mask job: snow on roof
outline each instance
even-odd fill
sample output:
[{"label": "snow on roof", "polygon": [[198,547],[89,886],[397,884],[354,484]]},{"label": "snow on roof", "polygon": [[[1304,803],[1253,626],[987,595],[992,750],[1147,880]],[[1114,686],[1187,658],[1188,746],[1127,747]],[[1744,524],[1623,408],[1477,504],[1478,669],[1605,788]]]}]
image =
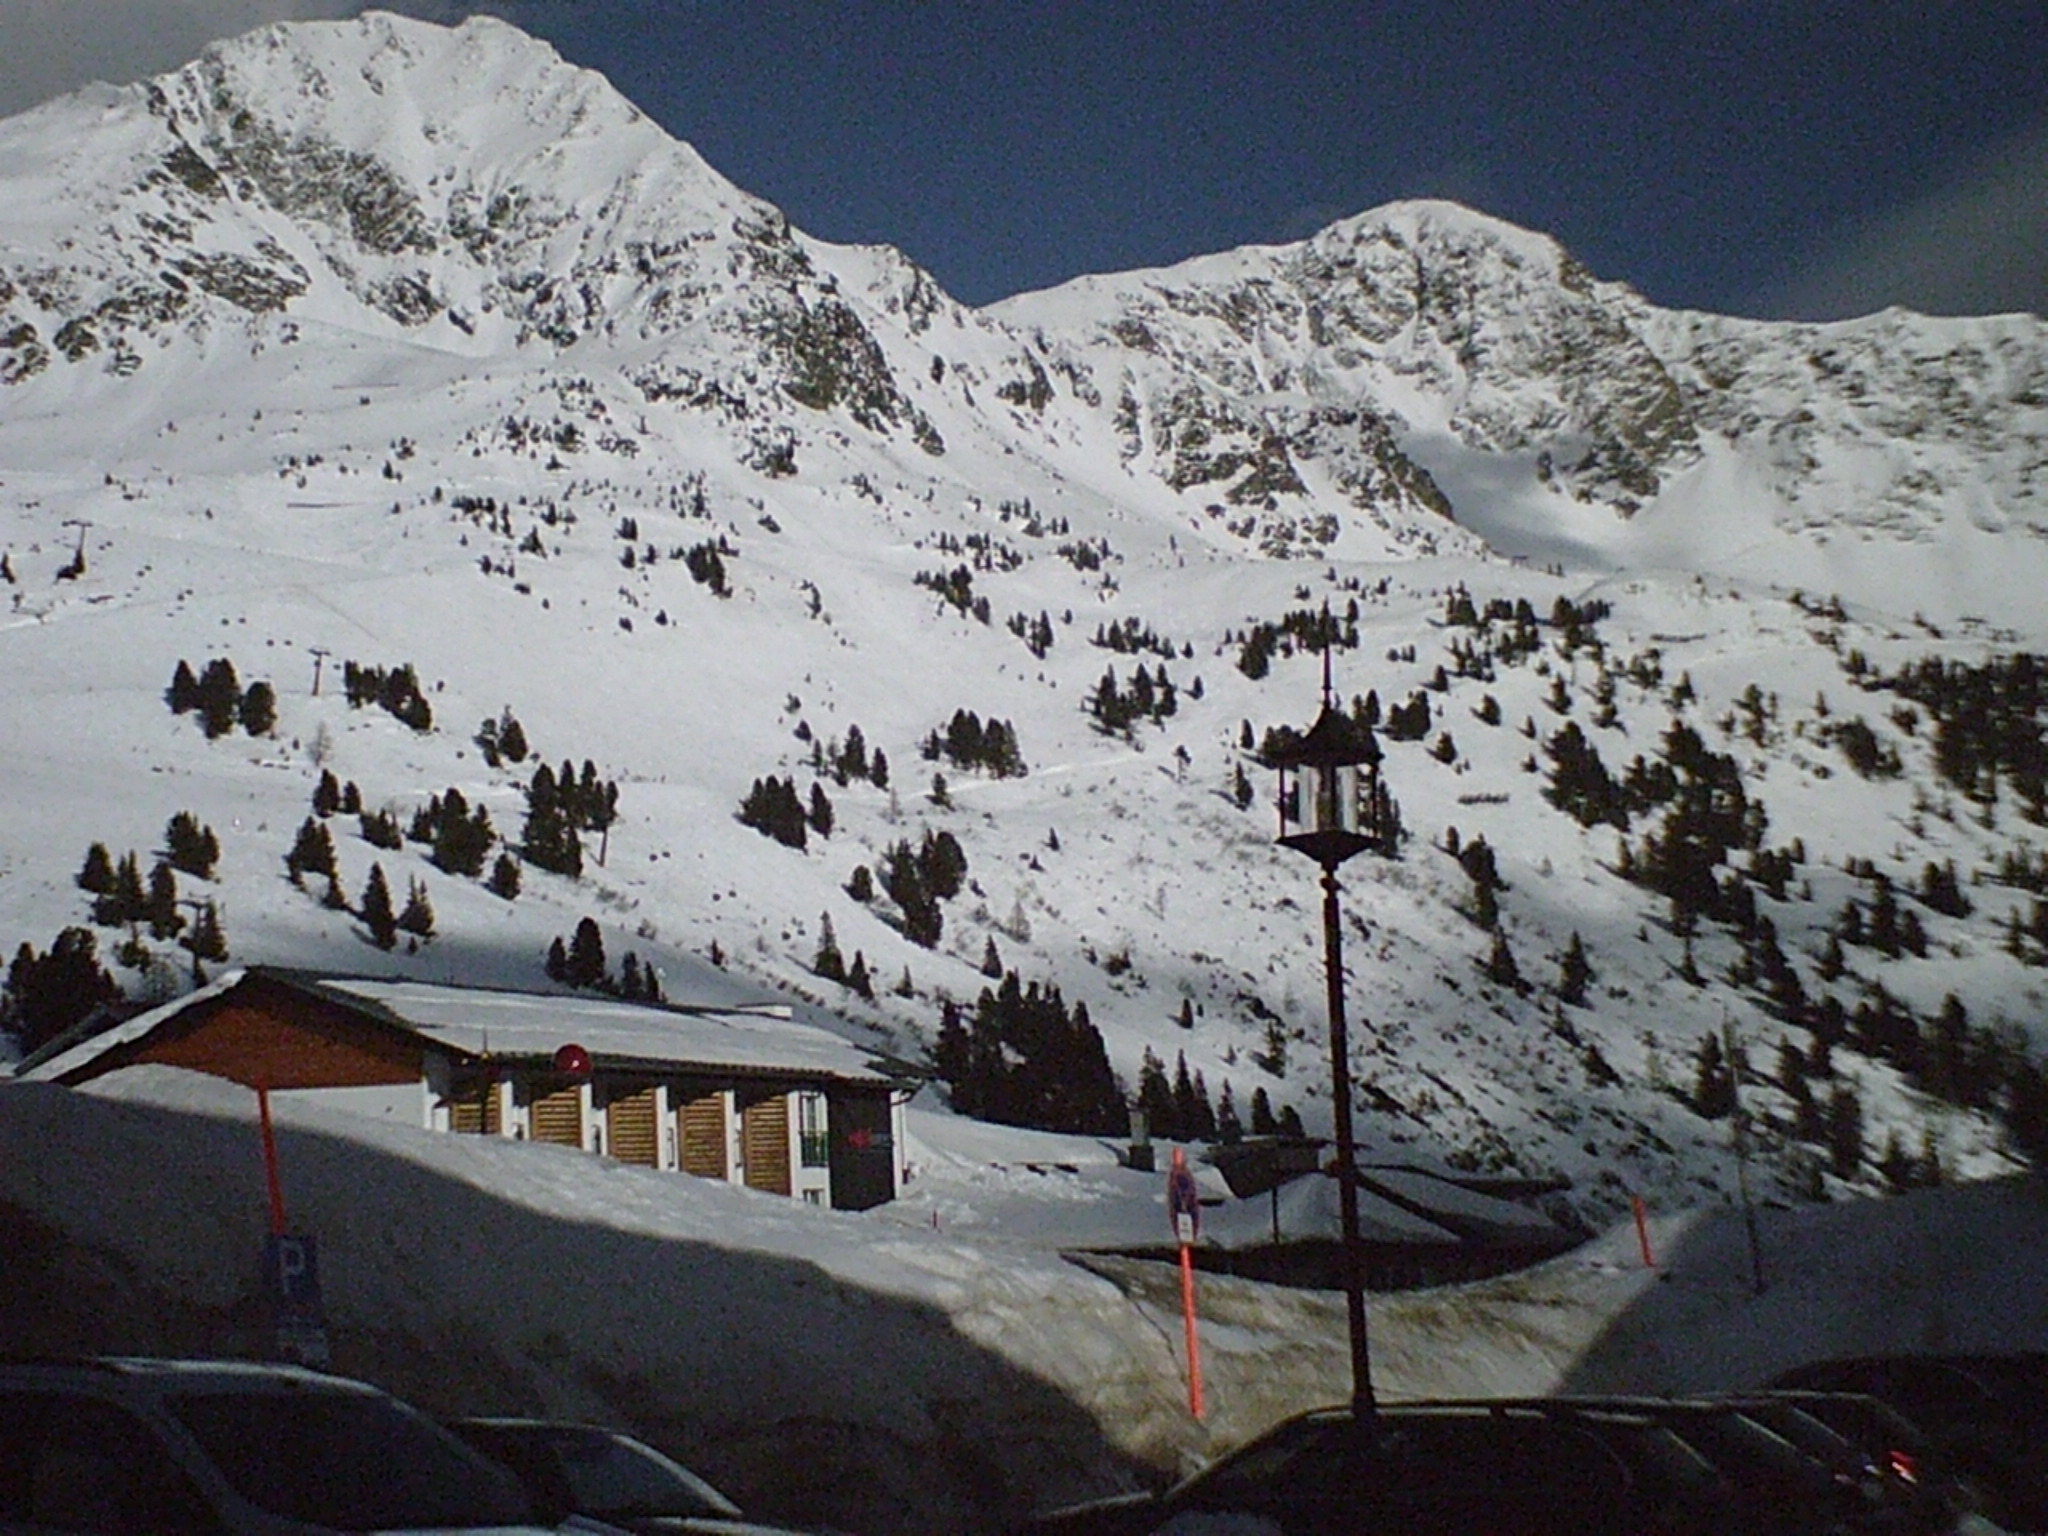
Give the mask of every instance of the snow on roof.
[{"label": "snow on roof", "polygon": [[[821,1028],[795,1021],[784,1004],[739,1004],[702,1008],[633,1003],[601,996],[529,993],[269,970],[253,971],[294,987],[316,989],[371,1008],[397,1026],[464,1054],[546,1059],[564,1044],[580,1044],[597,1064],[650,1063],[817,1074],[843,1080],[891,1082],[872,1054]],[[57,1080],[117,1046],[135,1042],[187,1010],[230,992],[253,973],[239,968],[174,1001],[134,1017],[35,1065],[19,1075],[36,1080]]]},{"label": "snow on roof", "polygon": [[[1278,1228],[1282,1240],[1336,1239],[1342,1233],[1337,1184],[1333,1177],[1311,1175],[1292,1180],[1278,1188]],[[1456,1245],[1463,1240],[1455,1233],[1374,1193],[1369,1187],[1359,1190],[1360,1236],[1367,1242]],[[1270,1244],[1274,1239],[1274,1208],[1269,1196],[1253,1196],[1202,1212],[1203,1240],[1231,1249]]]},{"label": "snow on roof", "polygon": [[26,1079],[54,1081],[89,1062],[111,1048],[138,1040],[186,1009],[226,993],[243,980],[247,972],[241,968],[222,973],[211,982],[171,1002],[139,1014],[40,1061],[30,1058],[25,1068],[17,1068],[17,1075]]},{"label": "snow on roof", "polygon": [[870,1054],[831,1032],[793,1020],[786,1005],[710,1009],[674,1008],[591,996],[491,991],[404,981],[322,978],[320,987],[374,1003],[420,1034],[464,1053],[547,1058],[567,1042],[582,1045],[595,1062],[660,1062],[733,1068],[808,1071],[879,1082],[888,1080]]}]

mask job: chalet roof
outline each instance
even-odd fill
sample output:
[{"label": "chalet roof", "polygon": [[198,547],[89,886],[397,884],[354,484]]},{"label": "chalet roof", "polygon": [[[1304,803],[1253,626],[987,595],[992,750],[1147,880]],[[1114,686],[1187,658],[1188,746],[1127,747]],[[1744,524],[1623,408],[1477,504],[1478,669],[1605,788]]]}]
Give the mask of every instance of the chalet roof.
[{"label": "chalet roof", "polygon": [[267,982],[324,999],[383,1027],[400,1029],[460,1058],[491,1058],[502,1063],[547,1063],[560,1046],[573,1042],[585,1048],[596,1068],[668,1068],[806,1075],[878,1083],[895,1081],[873,1054],[826,1030],[794,1020],[786,1003],[736,1003],[699,1007],[623,1000],[583,993],[539,993],[253,967],[229,971],[182,998],[133,1017],[30,1066],[24,1077],[60,1080],[116,1046],[136,1042],[195,1008],[203,1007],[252,982]]}]

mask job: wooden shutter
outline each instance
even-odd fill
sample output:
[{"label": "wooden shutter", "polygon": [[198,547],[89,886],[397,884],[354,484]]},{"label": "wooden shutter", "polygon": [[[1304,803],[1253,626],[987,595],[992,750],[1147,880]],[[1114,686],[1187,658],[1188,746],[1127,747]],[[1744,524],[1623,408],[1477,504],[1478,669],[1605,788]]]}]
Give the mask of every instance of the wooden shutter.
[{"label": "wooden shutter", "polygon": [[742,1142],[745,1165],[745,1183],[749,1188],[788,1196],[792,1189],[789,1147],[788,1103],[786,1096],[777,1095],[746,1105],[742,1115]]},{"label": "wooden shutter", "polygon": [[650,1087],[629,1096],[613,1100],[607,1107],[607,1150],[612,1157],[622,1162],[651,1167],[659,1165],[659,1146],[655,1089]]},{"label": "wooden shutter", "polygon": [[728,1155],[728,1128],[724,1094],[715,1092],[685,1102],[680,1111],[681,1165],[683,1171],[694,1175],[722,1180],[729,1178]]},{"label": "wooden shutter", "polygon": [[451,1130],[457,1133],[496,1136],[502,1134],[501,1093],[500,1084],[494,1083],[465,1088],[460,1097],[448,1101]]},{"label": "wooden shutter", "polygon": [[531,1106],[531,1138],[536,1141],[582,1148],[583,1134],[580,1086],[571,1086],[534,1100]]}]

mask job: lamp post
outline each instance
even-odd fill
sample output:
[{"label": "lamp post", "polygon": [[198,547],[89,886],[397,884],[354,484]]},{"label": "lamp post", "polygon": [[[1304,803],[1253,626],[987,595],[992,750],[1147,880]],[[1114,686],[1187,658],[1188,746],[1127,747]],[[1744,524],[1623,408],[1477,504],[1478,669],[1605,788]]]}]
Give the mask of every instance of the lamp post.
[{"label": "lamp post", "polygon": [[1370,729],[1335,707],[1331,678],[1332,624],[1325,609],[1321,712],[1310,730],[1269,749],[1267,763],[1278,771],[1279,844],[1305,854],[1321,867],[1327,995],[1344,1282],[1352,1371],[1352,1407],[1355,1421],[1369,1425],[1376,1413],[1370,1370],[1342,962],[1338,866],[1368,848],[1390,853],[1395,830],[1391,804],[1378,774],[1382,752]]}]

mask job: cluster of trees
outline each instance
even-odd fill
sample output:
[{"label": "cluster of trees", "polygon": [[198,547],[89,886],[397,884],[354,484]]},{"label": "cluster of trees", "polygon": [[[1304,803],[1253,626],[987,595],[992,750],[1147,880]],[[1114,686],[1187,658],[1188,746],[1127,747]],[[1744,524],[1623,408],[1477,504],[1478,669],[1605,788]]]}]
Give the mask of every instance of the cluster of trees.
[{"label": "cluster of trees", "polygon": [[496,837],[486,808],[480,804],[472,808],[458,789],[451,786],[443,795],[431,796],[426,806],[415,812],[407,835],[412,841],[429,845],[431,861],[445,872],[470,879],[480,877]]},{"label": "cluster of trees", "polygon": [[1092,718],[1098,731],[1106,735],[1131,736],[1136,722],[1147,720],[1158,725],[1178,710],[1177,691],[1162,662],[1156,669],[1156,676],[1141,665],[1134,669],[1127,686],[1120,684],[1113,667],[1107,670],[1084,704],[1084,709]]},{"label": "cluster of trees", "polygon": [[[1150,1133],[1171,1141],[1237,1143],[1248,1131],[1236,1102],[1234,1089],[1227,1079],[1213,1105],[1199,1068],[1190,1074],[1184,1051],[1177,1054],[1176,1069],[1170,1080],[1158,1055],[1148,1045],[1142,1056],[1137,1097]],[[1302,1137],[1304,1132],[1297,1112],[1289,1104],[1276,1116],[1264,1086],[1255,1087],[1250,1107],[1250,1135]]]},{"label": "cluster of trees", "polygon": [[[216,903],[210,897],[198,903],[181,903],[175,873],[211,880],[221,852],[216,834],[189,812],[180,811],[171,818],[165,829],[165,849],[144,881],[137,854],[131,850],[116,863],[103,843],[92,843],[74,883],[93,896],[92,920],[100,926],[129,928],[130,936],[116,951],[117,960],[140,967],[149,960],[139,934],[145,925],[156,940],[176,940],[193,955],[195,972],[200,962],[226,960],[229,949]],[[196,908],[190,926],[179,907],[190,904]]]},{"label": "cluster of trees", "polygon": [[[814,770],[828,773],[839,787],[845,788],[850,781],[864,779],[883,791],[890,786],[889,764],[885,753],[878,747],[871,754],[859,724],[850,724],[843,746],[836,739],[822,744],[814,740],[811,764]],[[808,725],[799,728],[799,735],[808,735]]]},{"label": "cluster of trees", "polygon": [[970,614],[984,624],[991,623],[991,607],[986,595],[975,594],[973,583],[974,573],[965,565],[957,565],[950,571],[919,571],[912,577],[915,584],[932,591],[946,604],[965,614]]},{"label": "cluster of trees", "polygon": [[238,724],[251,736],[267,735],[276,726],[276,693],[267,681],[256,680],[243,689],[232,662],[221,656],[209,661],[196,677],[187,661],[179,659],[164,697],[173,714],[196,713],[209,740],[230,734]]},{"label": "cluster of trees", "polygon": [[683,556],[686,568],[694,581],[709,588],[718,598],[729,598],[732,593],[724,562],[727,557],[736,557],[737,553],[721,534],[718,540],[699,543],[689,548]]},{"label": "cluster of trees", "polygon": [[[925,948],[935,948],[943,931],[942,903],[958,894],[966,882],[967,862],[963,849],[951,831],[926,829],[917,847],[902,838],[885,850],[880,861],[882,890],[898,908],[898,926],[905,937]],[[876,881],[866,865],[855,868],[847,888],[849,895],[864,903],[873,899]]]},{"label": "cluster of trees", "polygon": [[[380,864],[373,862],[366,880],[362,902],[356,914],[364,924],[373,943],[380,949],[391,950],[397,945],[401,933],[409,935],[414,944],[431,938],[435,931],[435,918],[424,882],[415,877],[409,881],[407,902],[402,909],[396,909],[388,882]],[[338,896],[338,886],[331,883],[331,888]]]},{"label": "cluster of trees", "polygon": [[839,947],[829,913],[821,914],[819,943],[812,964],[813,974],[845,986],[863,999],[872,1000],[874,996],[873,980],[862,952],[857,948],[850,965],[845,959]]},{"label": "cluster of trees", "polygon": [[602,780],[593,761],[585,758],[580,774],[568,759],[564,759],[558,773],[543,762],[536,768],[526,791],[526,814],[521,836],[521,850],[526,861],[546,870],[577,879],[582,873],[581,832],[595,831],[608,838],[608,829],[617,819],[618,787],[615,781]]},{"label": "cluster of trees", "polygon": [[98,958],[96,937],[89,929],[75,926],[61,929],[46,954],[38,954],[30,943],[22,942],[12,960],[0,996],[0,1029],[14,1036],[24,1054],[37,1050],[76,1024],[100,1006],[118,1003],[123,996],[122,990]]},{"label": "cluster of trees", "polygon": [[1023,982],[1010,970],[995,988],[983,988],[970,1020],[953,1001],[945,1003],[931,1059],[935,1072],[947,1084],[954,1107],[963,1113],[997,1123],[1079,1134],[1118,1135],[1126,1129],[1125,1099],[1084,1002],[1069,1010],[1057,987]]},{"label": "cluster of trees", "polygon": [[1048,655],[1055,642],[1055,632],[1047,613],[1042,610],[1035,620],[1021,612],[1012,615],[1006,622],[1006,627],[1021,640],[1036,658],[1042,660]]},{"label": "cluster of trees", "polygon": [[523,727],[508,705],[496,719],[486,718],[482,721],[474,739],[488,766],[495,769],[508,762],[514,764],[523,763],[529,754],[529,744]]},{"label": "cluster of trees", "polygon": [[410,662],[389,668],[346,660],[344,664],[344,695],[352,709],[374,705],[382,708],[411,729],[423,733],[432,730],[432,710],[422,691],[414,666]]},{"label": "cluster of trees", "polygon": [[2018,798],[2024,816],[2037,825],[2048,824],[2048,742],[2043,723],[2048,690],[2043,659],[2025,652],[1992,657],[1980,665],[1928,656],[1888,678],[1869,671],[1860,653],[1852,653],[1847,666],[1865,687],[1889,690],[1923,707],[1933,719],[1933,762],[1939,776],[1973,801],[1987,806],[1995,802],[2002,783]]},{"label": "cluster of trees", "polygon": [[1149,623],[1142,623],[1134,614],[1117,623],[1098,625],[1091,644],[1125,655],[1152,654],[1167,660],[1192,657],[1192,646],[1185,644],[1178,648],[1170,641],[1159,636]]},{"label": "cluster of trees", "polygon": [[960,769],[985,771],[997,779],[1023,776],[1029,771],[1020,753],[1014,727],[1008,720],[989,719],[985,724],[975,712],[958,708],[942,734],[934,729],[921,745],[921,755],[928,761],[944,759]]},{"label": "cluster of trees", "polygon": [[543,968],[550,979],[574,988],[596,990],[631,1001],[660,1002],[663,997],[659,974],[651,964],[643,964],[634,952],[627,952],[621,960],[619,973],[614,977],[609,968],[601,933],[593,918],[581,918],[566,945],[559,935],[551,941]]},{"label": "cluster of trees", "polygon": [[1333,617],[1327,609],[1299,609],[1286,612],[1279,621],[1262,621],[1235,635],[1225,633],[1224,644],[1235,642],[1239,647],[1237,666],[1246,677],[1257,682],[1268,675],[1274,654],[1291,655],[1297,649],[1317,652],[1333,648],[1352,649],[1359,644],[1359,607],[1355,598],[1350,601],[1342,618]]},{"label": "cluster of trees", "polygon": [[806,848],[810,832],[828,837],[835,823],[833,807],[821,784],[813,782],[808,806],[797,790],[794,778],[771,777],[756,779],[736,812],[736,820],[787,846],[800,850]]}]

